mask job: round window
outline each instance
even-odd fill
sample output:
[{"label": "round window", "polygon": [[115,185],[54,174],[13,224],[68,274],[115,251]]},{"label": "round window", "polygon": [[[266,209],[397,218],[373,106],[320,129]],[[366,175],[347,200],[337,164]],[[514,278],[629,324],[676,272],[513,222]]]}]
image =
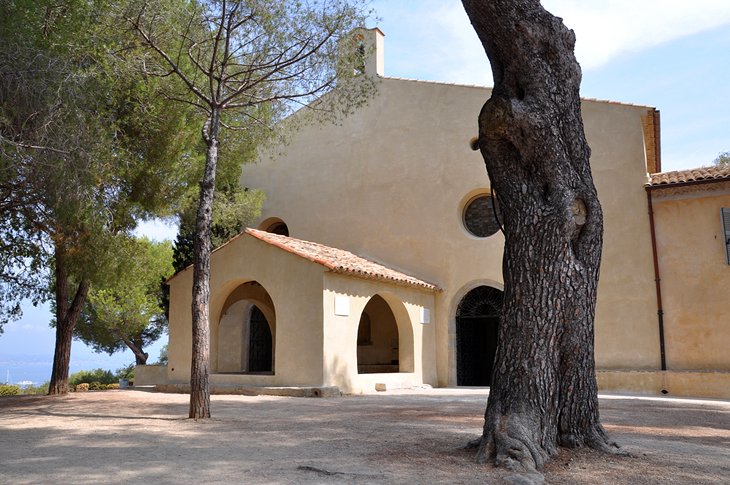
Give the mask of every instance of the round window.
[{"label": "round window", "polygon": [[272,233],[278,235],[289,236],[289,232],[288,227],[283,221],[279,221],[274,223],[267,227],[266,232]]},{"label": "round window", "polygon": [[479,237],[488,237],[496,233],[500,229],[498,219],[500,213],[496,198],[488,194],[481,194],[471,200],[466,204],[463,215],[464,224],[467,230],[473,235]]}]

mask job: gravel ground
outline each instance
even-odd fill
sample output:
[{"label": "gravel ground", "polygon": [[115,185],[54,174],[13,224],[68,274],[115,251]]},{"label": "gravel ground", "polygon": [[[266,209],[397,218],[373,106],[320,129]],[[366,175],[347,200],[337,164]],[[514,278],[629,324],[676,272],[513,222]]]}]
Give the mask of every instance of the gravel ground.
[{"label": "gravel ground", "polygon": [[[480,433],[487,390],[458,388],[391,391],[377,394],[336,398],[300,398],[265,396],[212,396],[213,419],[197,422],[187,419],[188,396],[131,390],[77,393],[62,397],[26,396],[0,398],[0,483],[24,484],[149,483],[236,483],[255,484],[298,483],[520,483],[518,478],[507,472],[474,462],[474,451],[461,448]],[[615,396],[601,396],[601,418],[610,435],[634,456],[630,457],[607,456],[593,451],[561,452],[544,470],[546,484],[730,484],[730,402]]]}]

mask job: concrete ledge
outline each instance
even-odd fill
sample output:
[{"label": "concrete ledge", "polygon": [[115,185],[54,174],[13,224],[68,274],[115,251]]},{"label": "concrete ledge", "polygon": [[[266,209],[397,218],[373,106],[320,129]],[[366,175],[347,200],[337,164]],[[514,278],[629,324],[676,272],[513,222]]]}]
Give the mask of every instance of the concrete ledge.
[{"label": "concrete ledge", "polygon": [[[225,386],[215,385],[211,387],[211,394],[220,395],[248,395],[246,396],[265,395],[295,397],[340,397],[342,394],[338,388],[333,386],[314,387],[274,387],[252,386]],[[181,383],[173,383],[171,384],[159,384],[155,386],[156,390],[160,392],[171,393],[190,393],[190,385]]]},{"label": "concrete ledge", "polygon": [[673,396],[730,399],[730,372],[688,371],[633,371],[625,370],[606,371],[598,370],[597,375],[599,391],[623,392],[652,395],[668,395]]},{"label": "concrete ledge", "polygon": [[408,389],[417,386],[423,385],[421,379],[417,377],[415,373],[370,373],[366,374],[359,374],[355,377],[353,377],[349,385],[341,386],[346,393],[353,394],[366,394],[376,391],[376,385],[384,385],[387,390],[404,389]]}]

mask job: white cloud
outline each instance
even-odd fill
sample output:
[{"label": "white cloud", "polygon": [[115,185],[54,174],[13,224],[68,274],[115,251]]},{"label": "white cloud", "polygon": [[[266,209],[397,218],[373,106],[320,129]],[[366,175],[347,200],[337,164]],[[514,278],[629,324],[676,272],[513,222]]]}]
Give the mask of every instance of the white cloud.
[{"label": "white cloud", "polygon": [[694,0],[690,2],[683,0],[616,0],[600,2],[588,2],[584,0],[543,0],[543,6],[555,15],[562,17],[566,25],[574,30],[577,38],[576,47],[576,56],[584,69],[596,68],[605,64],[624,53],[637,52],[680,38],[719,27],[730,22],[730,3],[726,0]]},{"label": "white cloud", "polygon": [[166,240],[174,241],[177,236],[178,228],[177,224],[159,219],[151,219],[153,220],[139,222],[133,233],[138,237],[145,236],[154,241],[160,242]]},{"label": "white cloud", "polygon": [[[730,24],[730,0],[617,0],[594,1],[578,0],[543,0],[543,5],[552,13],[563,18],[566,25],[577,33],[576,56],[584,69],[597,68],[624,54],[639,52],[669,41]],[[386,75],[484,85],[492,81],[484,52],[472,28],[460,2],[439,0],[405,1],[375,1],[375,7],[382,18],[381,26],[386,34]],[[400,50],[396,54],[392,48],[397,43]]]}]

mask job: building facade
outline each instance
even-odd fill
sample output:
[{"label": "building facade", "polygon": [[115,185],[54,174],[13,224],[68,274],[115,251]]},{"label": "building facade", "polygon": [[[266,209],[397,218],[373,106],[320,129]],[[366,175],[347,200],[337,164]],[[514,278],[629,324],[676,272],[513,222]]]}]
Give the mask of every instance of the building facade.
[{"label": "building facade", "polygon": [[[377,94],[363,107],[337,124],[309,124],[298,128],[287,145],[262,156],[258,164],[244,167],[241,184],[265,190],[266,200],[257,229],[285,235],[275,245],[247,232],[214,253],[211,290],[212,370],[221,384],[338,386],[346,392],[367,391],[375,384],[448,386],[489,384],[501,301],[503,237],[481,154],[472,150],[469,141],[476,135],[478,111],[491,93],[489,88],[384,77],[383,34],[376,28],[363,32],[368,54],[366,72],[377,80]],[[604,209],[605,235],[596,317],[596,361],[602,389],[730,397],[730,353],[721,348],[730,336],[730,314],[726,305],[730,268],[724,260],[720,207],[730,207],[729,171],[713,172],[714,185],[685,180],[681,174],[660,174],[659,112],[651,107],[584,99],[582,111],[595,182]],[[183,382],[190,376],[190,270],[172,278],[168,382]],[[335,259],[324,265],[282,248],[287,240],[295,246],[316,242],[326,254],[338,254],[339,248],[381,268],[374,272],[338,271]],[[272,367],[263,375],[246,355],[254,350],[251,335],[268,326]],[[388,270],[431,286],[414,286],[376,275]],[[661,289],[657,284],[656,267],[661,275]],[[663,298],[663,308],[658,306],[658,292]],[[279,317],[288,312],[286,326]]]}]

